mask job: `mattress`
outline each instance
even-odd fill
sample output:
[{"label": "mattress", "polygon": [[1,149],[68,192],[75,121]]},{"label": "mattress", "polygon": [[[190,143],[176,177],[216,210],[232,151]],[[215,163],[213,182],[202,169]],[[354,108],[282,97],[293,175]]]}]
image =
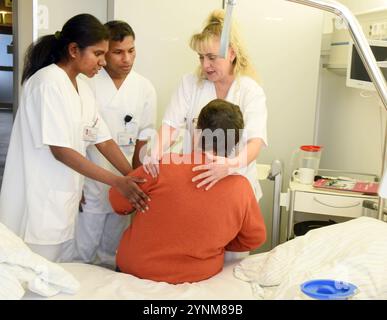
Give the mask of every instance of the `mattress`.
[{"label": "mattress", "polygon": [[256,299],[253,294],[251,285],[247,282],[235,278],[233,274],[233,269],[240,261],[226,263],[222,272],[207,280],[191,284],[187,283],[183,284],[175,285],[140,279],[130,275],[121,273],[117,273],[108,269],[92,265],[75,263],[60,264],[63,268],[74,276],[80,283],[80,290],[74,295],[64,294],[62,293],[50,298],[44,298],[31,292],[27,292],[23,299],[30,300],[139,300],[241,300],[247,300]]}]

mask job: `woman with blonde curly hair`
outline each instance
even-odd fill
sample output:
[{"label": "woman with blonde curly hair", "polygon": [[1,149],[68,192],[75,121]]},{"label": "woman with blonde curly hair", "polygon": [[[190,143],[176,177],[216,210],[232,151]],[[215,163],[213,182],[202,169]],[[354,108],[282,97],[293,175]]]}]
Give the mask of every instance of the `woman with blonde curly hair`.
[{"label": "woman with blonde curly hair", "polygon": [[144,164],[145,170],[153,176],[157,176],[158,172],[157,160],[161,158],[162,152],[172,145],[172,141],[162,137],[174,137],[180,128],[185,127],[187,132],[190,137],[184,141],[184,153],[192,152],[192,136],[195,121],[202,108],[214,99],[223,99],[240,106],[245,121],[244,142],[240,142],[239,151],[233,158],[216,155],[208,155],[209,163],[193,168],[200,173],[194,178],[193,182],[200,181],[198,188],[205,186],[207,190],[211,188],[219,181],[229,175],[237,172],[246,176],[251,183],[258,199],[262,196],[261,188],[258,183],[255,162],[262,147],[267,145],[267,131],[266,127],[267,117],[266,98],[263,90],[258,83],[256,73],[248,57],[234,22],[231,27],[230,40],[227,57],[223,58],[219,56],[220,40],[224,22],[224,10],[215,10],[210,15],[202,32],[193,35],[190,42],[190,47],[199,54],[200,65],[197,73],[184,76],[172,99],[164,117],[162,126],[159,131],[159,139],[157,147]]}]

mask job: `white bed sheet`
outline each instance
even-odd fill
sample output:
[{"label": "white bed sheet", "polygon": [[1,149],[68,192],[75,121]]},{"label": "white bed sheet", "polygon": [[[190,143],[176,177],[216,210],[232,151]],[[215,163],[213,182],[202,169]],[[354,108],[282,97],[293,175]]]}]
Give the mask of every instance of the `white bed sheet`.
[{"label": "white bed sheet", "polygon": [[331,279],[353,283],[358,287],[358,293],[351,299],[387,299],[387,223],[372,218],[362,217],[350,221],[310,231],[304,236],[298,237],[279,246],[264,255],[252,256],[244,260],[235,269],[235,275],[251,284],[257,299],[310,299],[300,291],[300,285],[306,281],[320,279]]},{"label": "white bed sheet", "polygon": [[192,284],[186,284],[174,285],[147,280],[143,280],[127,274],[113,272],[113,271],[96,266],[76,263],[60,264],[63,268],[74,276],[80,283],[80,289],[75,295],[59,294],[50,298],[45,298],[30,292],[25,295],[23,299],[30,300],[121,300],[242,300],[249,300],[256,299],[253,294],[252,288],[249,283],[238,279],[233,275],[233,269],[241,261],[226,263],[223,271],[210,279]]}]

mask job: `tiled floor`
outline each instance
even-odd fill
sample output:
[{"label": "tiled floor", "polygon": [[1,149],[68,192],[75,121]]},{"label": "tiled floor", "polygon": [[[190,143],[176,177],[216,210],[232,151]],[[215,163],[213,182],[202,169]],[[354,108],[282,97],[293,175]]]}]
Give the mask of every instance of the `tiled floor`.
[{"label": "tiled floor", "polygon": [[8,150],[9,142],[12,126],[12,122],[13,116],[12,112],[6,111],[0,111],[0,186],[1,186],[4,168],[7,150]]}]

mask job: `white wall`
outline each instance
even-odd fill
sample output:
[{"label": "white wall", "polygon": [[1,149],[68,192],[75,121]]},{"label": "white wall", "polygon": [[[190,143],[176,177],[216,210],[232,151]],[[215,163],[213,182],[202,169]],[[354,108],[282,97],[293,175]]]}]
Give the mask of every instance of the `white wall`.
[{"label": "white wall", "polygon": [[341,76],[324,69],[323,74],[322,108],[320,114],[320,121],[319,144],[324,145],[324,151],[321,163],[321,167],[332,169],[367,173],[380,174],[382,154],[382,138],[384,134],[385,110],[381,109],[379,100],[374,93],[371,97],[363,98],[360,90],[346,87],[345,82],[345,76]]},{"label": "white wall", "polygon": [[[346,80],[345,75],[338,75],[328,70],[322,70],[321,105],[318,138],[319,144],[323,145],[324,149],[321,167],[340,170],[380,174],[382,159],[382,138],[384,134],[384,125],[386,117],[386,112],[380,108],[380,100],[375,93],[366,92],[367,98],[363,98],[360,90],[346,87]],[[370,0],[366,1],[350,0],[342,0],[341,2],[349,8],[352,12],[359,13],[387,7],[387,0]]]},{"label": "white wall", "polygon": [[309,7],[280,0],[267,1],[263,0],[252,2],[248,0],[239,0],[235,12],[243,29],[252,59],[262,80],[262,85],[266,93],[269,112],[268,130],[270,147],[262,152],[259,161],[270,162],[275,159],[279,159],[285,163],[289,161],[292,151],[299,145],[312,143],[314,135],[316,103],[322,28],[323,24],[323,15],[321,11]]},{"label": "white wall", "polygon": [[136,70],[151,80],[155,87],[158,95],[158,124],[160,124],[165,110],[172,94],[184,74],[193,71],[198,63],[197,54],[189,48],[189,41],[192,34],[200,31],[205,19],[213,9],[222,8],[222,0],[203,0],[189,1],[169,0],[165,1],[145,0],[138,1],[132,0],[115,0],[114,18],[126,21],[132,26],[136,34],[136,44],[137,56],[135,66]]},{"label": "white wall", "polygon": [[48,21],[46,21],[45,11],[41,8],[39,18],[41,21],[38,35],[40,36],[54,33],[61,30],[65,22],[73,16],[82,13],[88,13],[94,15],[104,23],[107,21],[107,15],[108,1],[106,0],[38,0],[38,5],[43,6],[48,9]]},{"label": "white wall", "polygon": [[347,6],[353,13],[357,14],[377,9],[384,8],[387,6],[387,4],[386,0],[335,0]]}]

